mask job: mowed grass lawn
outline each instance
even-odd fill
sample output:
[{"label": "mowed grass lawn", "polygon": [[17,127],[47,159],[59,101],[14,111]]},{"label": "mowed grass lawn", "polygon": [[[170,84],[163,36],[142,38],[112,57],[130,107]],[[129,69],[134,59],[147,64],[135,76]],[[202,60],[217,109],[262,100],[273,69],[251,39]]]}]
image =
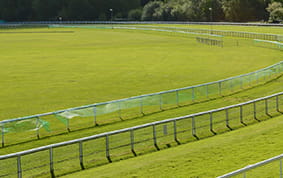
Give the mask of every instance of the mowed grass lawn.
[{"label": "mowed grass lawn", "polygon": [[[0,46],[1,50],[0,57],[0,78],[1,82],[0,89],[0,120],[68,108],[93,103],[118,99],[149,93],[183,87],[213,81],[254,71],[278,62],[282,60],[282,53],[274,49],[253,47],[251,40],[241,41],[238,47],[233,39],[228,39],[228,45],[223,48],[207,46],[196,42],[193,36],[186,36],[167,33],[126,30],[80,29],[71,28],[65,29],[57,28],[49,29],[35,29],[1,30],[0,37]],[[24,32],[43,32],[41,33],[22,33]],[[71,33],[61,33],[67,30]],[[17,33],[4,33],[6,32],[19,32]]]},{"label": "mowed grass lawn", "polygon": [[[212,47],[196,43],[194,37],[167,33],[125,30],[70,29],[25,29],[9,31],[18,33],[0,33],[1,46],[4,50],[0,55],[2,69],[0,73],[3,77],[0,97],[5,99],[0,104],[1,108],[0,113],[1,118],[14,117],[66,108],[91,103],[116,99],[192,85],[221,79],[253,71],[273,64],[282,60],[282,52],[269,48],[254,47],[251,40],[239,40],[239,46],[235,45],[235,40],[230,38],[224,38],[227,44],[224,48]],[[68,176],[97,177],[157,177],[212,177],[246,165],[281,153],[280,144],[280,132],[282,123],[280,119],[273,119],[226,134],[169,149],[132,159],[96,168],[82,173]],[[167,117],[174,117],[178,114],[183,115],[239,102],[277,92],[282,90],[282,76],[280,78],[269,83],[231,96],[214,100],[207,103],[202,103],[146,117],[114,124],[107,127],[92,128],[27,143],[4,148],[0,151],[8,153],[84,136],[152,121]],[[56,33],[21,33],[26,31],[41,32],[58,32]],[[70,33],[60,33],[63,31],[73,31]],[[259,143],[260,149],[255,148]],[[271,140],[266,140],[275,135]]]}]

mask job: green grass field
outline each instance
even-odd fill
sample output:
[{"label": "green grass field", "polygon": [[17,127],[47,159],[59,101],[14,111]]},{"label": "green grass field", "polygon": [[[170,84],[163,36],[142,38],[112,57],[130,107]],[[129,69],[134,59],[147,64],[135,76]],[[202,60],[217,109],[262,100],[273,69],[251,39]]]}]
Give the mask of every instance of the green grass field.
[{"label": "green grass field", "polygon": [[[0,116],[1,120],[62,109],[99,102],[106,101],[177,88],[213,81],[254,71],[273,64],[282,60],[280,51],[264,48],[259,49],[251,45],[252,41],[240,40],[240,46],[233,45],[233,40],[228,39],[228,45],[224,49],[212,47],[196,43],[194,37],[191,38],[155,32],[141,32],[122,30],[69,29],[51,29],[34,29],[30,31],[74,31],[74,33],[38,33],[30,34],[22,33],[10,34],[0,33],[1,48],[0,61],[2,68],[0,74],[2,83],[0,87],[1,91]],[[28,31],[26,28],[18,31]]]},{"label": "green grass field", "polygon": [[[195,36],[189,36],[160,32],[124,30],[114,30],[62,28],[52,28],[50,29],[33,29],[5,30],[10,33],[0,30],[0,45],[3,50],[0,55],[2,69],[0,73],[2,77],[0,111],[0,120],[62,109],[70,107],[123,98],[198,84],[213,81],[254,71],[278,62],[282,60],[282,52],[270,48],[254,47],[251,40],[224,38],[225,44],[224,48],[207,46],[203,44],[196,43]],[[279,92],[283,89],[283,76],[254,88],[248,88],[241,92],[227,96],[186,106],[152,114],[142,117],[74,131],[69,133],[64,132],[54,136],[12,145],[0,149],[0,155],[15,152],[49,144],[142,124],[154,121],[185,115],[238,103]],[[158,162],[156,167],[144,164],[148,155],[140,157],[140,164],[135,164],[141,171],[126,169],[117,172],[117,177],[125,177],[140,176],[151,177],[158,174],[162,177],[166,177],[166,172],[159,174],[160,170],[167,169],[169,165]],[[191,163],[187,164],[175,160],[169,161],[176,170],[189,168],[194,170],[188,174],[192,177],[209,177],[217,175],[239,168],[227,163],[230,167],[222,167],[218,171],[213,171],[219,164],[215,163],[206,173],[199,174],[204,170],[202,158],[197,158],[198,166],[190,168]],[[207,151],[214,139],[222,138],[223,145],[223,154],[229,151],[230,147],[224,146],[226,136],[222,135],[174,148],[186,150],[193,144],[203,143],[202,146],[191,148],[189,153],[176,155],[176,157],[186,157]],[[112,177],[116,174],[114,170],[116,165],[120,164],[131,165],[131,160],[100,167],[88,171],[100,172],[101,176]],[[174,151],[169,154],[169,149],[156,154],[161,154],[154,159],[157,163],[160,159],[166,161],[173,157]],[[257,27],[257,32],[274,33],[282,33],[276,28]],[[176,174],[180,177],[187,177],[187,173],[183,171],[178,174],[172,169],[170,177]],[[250,27],[234,27],[239,31],[249,31]],[[234,132],[261,126],[257,124]],[[82,172],[83,176],[94,175],[94,173]],[[240,158],[237,161],[244,166],[245,161]],[[267,124],[277,119],[273,119],[260,124]],[[112,170],[106,175],[104,168]],[[228,26],[218,26],[217,28],[227,29]],[[243,131],[242,138],[249,133]],[[153,171],[146,171],[149,167],[153,167]],[[259,134],[266,134],[264,128]],[[232,135],[233,139],[239,139],[231,133],[227,133]],[[208,152],[205,156],[213,154],[216,152]],[[12,136],[11,140],[20,139]],[[253,147],[243,140],[248,147]],[[251,158],[252,163],[258,161]],[[240,149],[239,154],[245,151]],[[233,153],[232,158],[236,157]],[[208,26],[199,26],[203,28]]]}]

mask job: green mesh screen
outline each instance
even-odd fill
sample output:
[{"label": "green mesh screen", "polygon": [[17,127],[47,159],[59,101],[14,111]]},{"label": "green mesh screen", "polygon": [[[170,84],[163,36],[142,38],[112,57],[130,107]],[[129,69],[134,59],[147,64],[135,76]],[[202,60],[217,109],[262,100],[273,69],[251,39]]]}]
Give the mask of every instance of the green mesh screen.
[{"label": "green mesh screen", "polygon": [[66,124],[68,123],[68,119],[79,117],[93,117],[106,114],[124,110],[128,110],[134,108],[142,108],[139,110],[144,111],[145,109],[147,113],[157,109],[151,108],[154,106],[162,110],[167,107],[178,106],[181,104],[191,103],[196,101],[205,100],[209,98],[227,94],[238,91],[243,89],[257,84],[260,82],[264,82],[269,80],[281,73],[283,70],[283,63],[279,63],[279,64],[266,68],[256,72],[241,76],[232,78],[217,82],[200,85],[197,86],[180,89],[154,94],[131,98],[118,101],[109,102],[108,104],[98,104],[82,109],[77,109],[69,110],[55,115],[61,121]]},{"label": "green mesh screen", "polygon": [[254,39],[254,44],[257,46],[265,47],[276,48],[280,50],[283,50],[283,43],[282,43],[275,41],[270,41],[264,40]]},{"label": "green mesh screen", "polygon": [[40,129],[43,128],[47,131],[50,131],[50,126],[49,122],[45,121],[41,119],[35,118],[31,118],[33,119],[28,119],[19,121],[11,122],[0,125],[0,129],[1,133],[5,133],[20,132],[29,131],[35,131]]}]

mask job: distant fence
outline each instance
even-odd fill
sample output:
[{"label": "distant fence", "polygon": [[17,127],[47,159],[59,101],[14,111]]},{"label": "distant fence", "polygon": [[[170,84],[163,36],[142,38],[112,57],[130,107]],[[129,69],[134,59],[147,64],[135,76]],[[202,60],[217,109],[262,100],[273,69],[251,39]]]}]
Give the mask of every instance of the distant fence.
[{"label": "distant fence", "polygon": [[283,50],[283,43],[282,43],[275,41],[270,41],[264,40],[254,39],[254,44],[258,46],[271,47],[276,48],[280,50]]},{"label": "distant fence", "polygon": [[216,46],[223,47],[223,40],[219,40],[213,39],[208,38],[196,37],[196,41],[200,43],[207,44],[207,45]]},{"label": "distant fence", "polygon": [[[234,31],[222,30],[204,29],[193,28],[181,27],[169,27],[161,26],[143,25],[130,25],[127,27],[144,28],[154,28],[171,30],[178,31],[183,30],[181,31],[193,33],[204,34],[219,35],[224,36],[237,37],[254,39],[258,39],[276,41],[283,41],[283,35],[269,34],[264,33],[246,32]],[[124,25],[125,28],[128,25]]]},{"label": "distant fence", "polygon": [[[189,34],[195,34],[200,35],[200,34],[204,35],[217,36],[224,36],[237,37],[255,39],[269,40],[276,41],[283,41],[283,35],[270,34],[262,33],[246,32],[232,31],[220,30],[204,29],[181,27],[170,27],[162,26],[142,25],[118,25],[112,24],[112,27],[108,26],[103,26],[106,28],[126,29],[143,30],[161,31],[168,32],[173,32]],[[56,25],[50,25],[50,27],[67,27],[88,28],[95,28],[99,26],[90,25],[86,26],[87,25],[74,25],[62,24],[58,24]]]},{"label": "distant fence", "polygon": [[282,178],[283,176],[283,168],[282,164],[283,158],[283,154],[271,158],[252,165],[249,165],[243,168],[229,173],[218,177],[219,178],[227,178],[242,175],[242,177],[246,178],[249,177],[253,178],[254,177],[277,177]]},{"label": "distant fence", "polygon": [[[259,26],[283,26],[282,24],[273,25],[267,24],[240,23],[224,23],[226,22],[221,23],[217,22],[213,23],[205,22],[129,22],[123,21],[119,22],[103,21],[45,21],[41,22],[22,22],[10,23],[0,24],[0,29],[3,28],[18,28],[43,27],[47,27],[50,25],[55,24],[59,25],[74,24],[80,25],[87,24],[95,24],[118,25],[125,25],[123,26],[130,25],[130,27],[132,27],[137,24],[141,24],[135,27],[151,28],[154,27],[160,29],[168,29],[172,30],[173,29],[181,31],[180,30],[187,32],[203,34],[210,34],[226,36],[246,38],[259,39],[277,41],[283,41],[283,35],[269,34],[261,33],[232,31],[222,30],[203,29],[193,28],[168,27],[160,26],[155,26],[149,25],[154,23],[161,24],[189,24],[212,25],[236,25]],[[150,24],[148,25],[145,24]]]},{"label": "distant fence", "polygon": [[131,118],[140,117],[147,114],[185,105],[200,101],[225,95],[242,90],[249,87],[258,85],[260,83],[268,81],[282,74],[283,70],[283,60],[281,62],[266,68],[250,73],[222,80],[204,84],[183,88],[156,93],[101,103],[94,104],[58,111],[30,116],[7,120],[0,121],[0,129],[2,146],[14,144],[42,137],[54,135],[67,131],[85,128],[99,124],[111,123],[122,120],[125,117]]},{"label": "distant fence", "polygon": [[208,111],[146,124],[129,128],[118,130],[60,143],[54,144],[33,149],[16,153],[0,156],[0,177],[9,177],[18,175],[18,177],[36,177],[50,174],[52,177],[61,175],[87,168],[126,158],[136,156],[148,152],[162,149],[190,141],[213,135],[238,128],[243,126],[281,114],[283,109],[283,92],[276,94],[239,104]]},{"label": "distant fence", "polygon": [[226,25],[245,26],[272,26],[283,27],[283,24],[267,23],[245,23],[225,22],[199,22],[181,21],[28,21],[24,22],[7,22],[3,24],[0,24],[1,25],[6,25],[23,24],[21,25],[30,24],[76,24],[175,24],[202,25]]}]

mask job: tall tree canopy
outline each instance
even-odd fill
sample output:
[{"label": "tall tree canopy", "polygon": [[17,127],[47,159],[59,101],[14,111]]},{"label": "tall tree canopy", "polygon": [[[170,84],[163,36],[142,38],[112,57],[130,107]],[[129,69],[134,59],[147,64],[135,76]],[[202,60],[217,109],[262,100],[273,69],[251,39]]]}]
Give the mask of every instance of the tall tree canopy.
[{"label": "tall tree canopy", "polygon": [[109,9],[113,9],[113,15],[115,20],[144,20],[185,21],[237,21],[241,22],[250,21],[268,20],[273,21],[282,21],[282,8],[283,0],[0,0],[0,20],[13,21],[22,21],[55,20],[61,19],[64,20],[110,20],[111,16]]}]

